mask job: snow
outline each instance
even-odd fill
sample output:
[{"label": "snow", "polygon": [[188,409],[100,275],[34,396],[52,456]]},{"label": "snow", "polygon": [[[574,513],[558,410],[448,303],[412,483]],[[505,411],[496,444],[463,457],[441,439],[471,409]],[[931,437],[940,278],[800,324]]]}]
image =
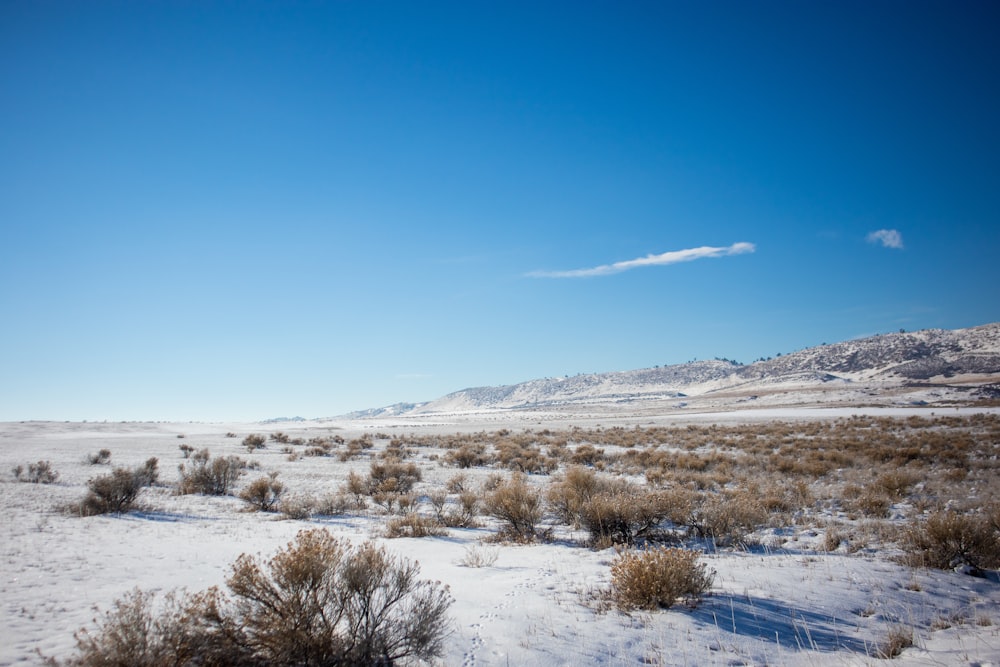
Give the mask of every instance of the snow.
[{"label": "snow", "polygon": [[[0,665],[40,664],[42,655],[65,659],[74,649],[73,634],[133,587],[163,592],[182,587],[193,592],[224,583],[229,566],[241,552],[271,555],[304,528],[320,525],[355,542],[372,539],[421,564],[421,576],[450,585],[454,628],[442,665],[814,665],[1000,665],[1000,587],[996,579],[902,567],[880,553],[819,552],[823,534],[803,526],[761,541],[766,545],[751,551],[717,551],[704,556],[716,576],[711,595],[697,608],[630,614],[602,610],[593,601],[594,592],[608,585],[613,550],[596,551],[580,545],[566,528],[551,542],[532,545],[481,545],[494,528],[450,529],[446,537],[389,540],[381,536],[384,516],[356,515],[308,521],[283,520],[277,515],[246,512],[238,499],[174,495],[168,485],[176,480],[181,444],[258,460],[261,474],[275,469],[293,493],[320,493],[336,490],[350,470],[366,470],[367,460],[346,462],[320,457],[289,461],[275,442],[249,456],[240,444],[243,435],[279,430],[303,436],[340,434],[347,439],[379,428],[419,433],[467,431],[549,423],[568,427],[568,415],[508,412],[360,421],[324,421],[277,424],[136,424],[0,423],[0,502],[5,509],[0,528]],[[141,501],[149,509],[120,516],[71,517],[57,508],[82,497],[87,479],[110,469],[87,464],[85,457],[103,447],[112,450],[112,465],[137,466],[151,456],[159,456],[162,485],[146,491]],[[797,410],[777,408],[684,415],[694,421],[830,419],[860,412],[849,408]],[[896,624],[914,629],[915,645],[891,662],[874,658],[874,648]],[[49,459],[61,477],[52,485],[17,483],[9,472],[15,465]],[[469,548],[496,550],[496,563],[479,569],[461,564]],[[426,486],[441,483],[456,471],[423,460]],[[925,408],[899,407],[865,410],[870,414],[904,416],[929,413]],[[608,425],[637,423],[592,413],[587,419]],[[676,415],[655,419],[659,424],[682,419]],[[942,618],[959,619],[938,630]]]}]

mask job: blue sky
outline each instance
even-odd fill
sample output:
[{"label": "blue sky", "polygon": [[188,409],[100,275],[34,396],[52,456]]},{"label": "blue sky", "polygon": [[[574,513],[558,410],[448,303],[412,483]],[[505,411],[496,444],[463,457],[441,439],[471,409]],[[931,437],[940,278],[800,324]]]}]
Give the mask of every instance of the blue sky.
[{"label": "blue sky", "polygon": [[966,327],[1000,320],[1000,286],[995,267],[1000,247],[1000,7],[989,2],[322,3],[4,2],[0,12],[0,419],[256,419],[282,415],[325,416],[402,401],[428,400],[465,387],[723,357],[747,361],[826,342],[903,329]]}]

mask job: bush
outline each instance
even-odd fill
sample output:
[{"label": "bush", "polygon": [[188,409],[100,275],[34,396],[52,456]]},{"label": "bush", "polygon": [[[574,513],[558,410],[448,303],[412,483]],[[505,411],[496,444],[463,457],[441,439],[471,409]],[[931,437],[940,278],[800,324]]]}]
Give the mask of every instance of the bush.
[{"label": "bush", "polygon": [[273,473],[269,476],[260,477],[252,482],[240,492],[239,497],[246,502],[254,509],[258,511],[269,512],[275,509],[285,489],[284,485],[276,479],[278,473]]},{"label": "bush", "polygon": [[932,515],[920,525],[912,528],[906,532],[903,541],[906,562],[912,566],[946,569],[967,565],[977,569],[1000,566],[1000,536],[987,517],[960,514],[952,511],[944,511]]},{"label": "bush", "polygon": [[667,518],[671,512],[668,496],[659,492],[644,492],[634,488],[624,487],[616,490],[601,492],[585,502],[580,509],[581,522],[590,534],[592,544],[603,545],[608,543],[633,545],[639,537],[645,536]]},{"label": "bush", "polygon": [[117,603],[94,634],[77,634],[78,655],[69,664],[81,667],[195,665],[214,667],[233,665],[323,665],[351,667],[406,664],[416,660],[429,660],[440,655],[449,629],[447,610],[452,601],[446,586],[417,578],[419,566],[404,559],[397,559],[368,541],[355,549],[321,529],[300,532],[294,541],[264,564],[244,553],[234,564],[227,585],[231,596],[214,589],[178,600],[171,596],[159,616],[152,613],[151,595],[136,591]]},{"label": "bush", "polygon": [[896,625],[889,629],[887,633],[886,638],[881,644],[876,647],[875,656],[881,659],[892,659],[898,657],[904,649],[913,646],[913,633],[912,629],[907,627]]},{"label": "bush", "polygon": [[235,483],[242,475],[247,467],[246,462],[238,457],[233,456],[211,459],[208,449],[204,449],[192,455],[189,465],[182,464],[179,466],[180,480],[178,486],[178,491],[183,494],[227,495]]},{"label": "bush", "polygon": [[428,497],[439,523],[448,527],[475,527],[479,524],[477,519],[480,503],[478,495],[471,491],[463,490],[457,494],[457,502],[453,504],[448,504],[448,494],[443,489],[431,493]]},{"label": "bush", "polygon": [[445,455],[444,460],[450,464],[460,468],[469,468],[486,465],[490,463],[490,459],[486,453],[485,446],[481,444],[464,444],[456,449],[448,451]]},{"label": "bush", "polygon": [[102,449],[97,453],[88,455],[87,460],[90,465],[107,465],[110,461],[111,455],[111,451],[107,449]]},{"label": "bush", "polygon": [[78,654],[64,664],[74,667],[158,667],[170,665],[214,665],[221,666],[226,664],[217,642],[215,654],[209,649],[212,642],[192,631],[192,617],[186,607],[191,607],[196,598],[179,599],[173,594],[168,595],[156,614],[153,609],[155,600],[154,594],[135,589],[116,601],[93,634],[83,629],[75,635]]},{"label": "bush", "polygon": [[567,469],[563,475],[552,482],[549,487],[547,494],[548,503],[562,522],[578,527],[582,522],[581,512],[583,508],[595,495],[606,490],[608,485],[591,470],[578,466],[574,466]]},{"label": "bush", "polygon": [[242,444],[247,450],[250,453],[258,449],[263,449],[266,445],[266,440],[264,436],[257,434],[252,434],[247,436],[243,439]]},{"label": "bush", "polygon": [[26,475],[23,466],[19,465],[13,468],[12,472],[17,480],[23,482],[39,484],[50,484],[57,481],[59,474],[52,467],[50,461],[41,460],[36,463],[29,464]]},{"label": "bush", "polygon": [[142,489],[155,483],[158,478],[158,460],[154,457],[147,460],[145,464],[132,470],[124,468],[115,468],[111,473],[88,480],[88,493],[77,508],[82,515],[89,516],[112,513],[124,513],[132,508]]},{"label": "bush", "polygon": [[745,492],[713,494],[696,506],[690,519],[690,525],[699,536],[711,539],[719,546],[727,546],[745,542],[748,534],[767,521],[767,513],[759,499],[755,495]]},{"label": "bush", "polygon": [[378,493],[407,493],[411,491],[416,483],[422,480],[421,471],[414,462],[404,463],[397,460],[390,460],[381,462],[372,462],[367,483],[369,494],[374,495]]},{"label": "bush", "polygon": [[435,583],[417,580],[418,565],[394,558],[370,542],[353,549],[324,530],[301,531],[295,541],[265,564],[245,554],[237,560],[227,584],[235,599],[229,613],[236,618],[248,645],[259,660],[269,664],[327,664],[360,665],[391,664],[409,657],[427,659],[440,655],[448,625],[446,611],[451,602],[447,589]]},{"label": "bush", "polygon": [[698,562],[698,553],[690,550],[662,547],[638,552],[624,552],[612,563],[611,570],[614,600],[622,610],[668,608],[680,600],[695,606],[710,588],[714,579],[714,572],[708,572],[705,565]]},{"label": "bush", "polygon": [[504,523],[500,533],[500,538],[523,542],[530,542],[536,538],[536,527],[542,516],[542,503],[540,493],[529,485],[522,474],[516,472],[510,479],[500,482],[493,491],[487,493],[483,504],[486,513]]},{"label": "bush", "polygon": [[403,516],[390,519],[386,525],[385,536],[391,539],[405,537],[417,538],[446,535],[447,531],[434,518],[411,512]]}]

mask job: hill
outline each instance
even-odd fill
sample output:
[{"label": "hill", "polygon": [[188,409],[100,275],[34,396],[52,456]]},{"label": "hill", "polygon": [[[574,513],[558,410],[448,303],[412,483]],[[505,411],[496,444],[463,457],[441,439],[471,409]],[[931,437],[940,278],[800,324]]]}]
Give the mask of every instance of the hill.
[{"label": "hill", "polygon": [[1000,322],[954,330],[933,329],[880,335],[814,347],[746,365],[727,360],[715,359],[660,367],[531,380],[511,385],[466,388],[426,403],[396,405],[346,415],[351,418],[425,415],[493,411],[652,411],[704,409],[728,409],[755,406],[964,404],[1000,398]]}]

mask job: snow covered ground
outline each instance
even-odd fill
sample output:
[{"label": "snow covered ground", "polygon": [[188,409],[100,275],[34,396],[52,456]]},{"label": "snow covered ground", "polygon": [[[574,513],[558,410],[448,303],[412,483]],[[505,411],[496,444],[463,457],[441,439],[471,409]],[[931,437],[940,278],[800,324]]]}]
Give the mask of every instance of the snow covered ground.
[{"label": "snow covered ground", "polygon": [[[609,585],[613,550],[596,551],[582,545],[582,536],[560,528],[551,542],[523,546],[482,544],[496,528],[449,529],[446,537],[389,540],[381,537],[386,517],[371,513],[302,521],[284,519],[281,515],[249,512],[238,498],[174,495],[181,444],[256,460],[262,472],[276,471],[293,494],[336,491],[350,470],[368,472],[368,458],[342,462],[335,457],[310,457],[291,462],[274,442],[249,456],[240,443],[244,434],[282,431],[294,435],[339,435],[348,438],[378,429],[394,433],[469,432],[478,429],[521,428],[547,422],[535,412],[518,418],[507,413],[499,424],[492,415],[436,417],[437,421],[311,422],[280,424],[206,424],[0,423],[0,665],[39,664],[44,656],[63,658],[74,652],[73,634],[132,588],[160,591],[185,588],[192,592],[223,584],[230,565],[241,552],[271,555],[304,528],[319,525],[356,542],[372,538],[421,565],[422,576],[451,586],[453,630],[442,665],[878,665],[1000,665],[1000,586],[995,575],[979,578],[948,571],[918,570],[893,563],[886,554],[865,550],[852,554],[822,551],[823,530],[808,525],[772,530],[755,549],[711,552],[703,558],[716,573],[711,595],[698,607],[628,615],[592,604],[593,592]],[[72,517],[58,508],[83,497],[88,479],[110,468],[88,464],[86,456],[104,448],[112,451],[111,465],[137,466],[153,455],[160,459],[161,483],[140,496],[144,509],[121,516]],[[707,422],[746,419],[826,419],[849,413],[783,410],[693,417]],[[876,659],[875,649],[895,626],[913,630],[914,645],[893,661]],[[12,467],[46,459],[61,476],[54,485],[17,483]],[[425,476],[417,491],[440,485],[456,471],[437,464],[423,450],[416,456]],[[470,549],[496,555],[494,564],[479,568],[462,565]],[[927,414],[900,407],[892,415]]]}]

